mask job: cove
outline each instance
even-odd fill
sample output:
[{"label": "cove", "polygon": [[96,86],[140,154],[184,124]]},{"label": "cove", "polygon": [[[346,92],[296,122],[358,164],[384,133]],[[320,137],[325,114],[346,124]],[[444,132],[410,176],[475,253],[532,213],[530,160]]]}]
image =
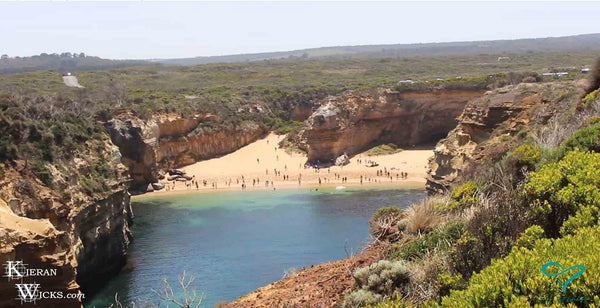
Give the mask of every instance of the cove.
[{"label": "cove", "polygon": [[84,302],[84,307],[107,307],[117,292],[123,305],[133,300],[156,299],[151,289],[161,289],[161,278],[167,278],[175,289],[178,275],[185,271],[195,277],[193,288],[205,295],[204,307],[211,307],[219,301],[230,301],[259,287],[281,279],[285,269],[293,267],[300,268],[347,257],[346,251],[357,253],[368,242],[368,220],[378,208],[392,205],[404,208],[426,196],[423,189],[387,188],[348,188],[344,189],[326,188],[317,190],[299,189],[181,194],[146,196],[134,200],[132,205],[136,218],[132,229],[134,241],[129,250],[129,264],[102,289]]}]

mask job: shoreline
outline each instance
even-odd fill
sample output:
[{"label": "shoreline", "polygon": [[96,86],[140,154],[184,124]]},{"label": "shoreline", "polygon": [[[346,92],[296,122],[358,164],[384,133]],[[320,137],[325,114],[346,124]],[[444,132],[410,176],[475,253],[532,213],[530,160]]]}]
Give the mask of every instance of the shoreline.
[{"label": "shoreline", "polygon": [[[409,149],[389,154],[370,156],[363,152],[356,155],[349,159],[349,163],[343,166],[332,166],[325,168],[315,168],[306,166],[306,154],[287,151],[278,147],[279,142],[286,136],[272,133],[227,155],[194,163],[180,168],[192,180],[180,181],[168,181],[168,174],[158,182],[166,186],[162,189],[131,196],[135,199],[145,196],[163,196],[182,192],[197,193],[232,191],[252,191],[286,189],[295,189],[343,186],[352,187],[407,187],[424,188],[428,160],[433,154],[433,150],[421,149]],[[377,163],[373,168],[370,163]]]},{"label": "shoreline", "polygon": [[307,189],[311,190],[318,189],[330,189],[342,186],[346,189],[354,189],[358,188],[369,189],[379,188],[408,189],[425,189],[425,181],[402,180],[397,182],[368,183],[362,185],[358,182],[340,183],[324,183],[320,185],[317,183],[307,183],[300,186],[290,183],[285,185],[281,185],[273,187],[248,187],[244,189],[237,187],[225,187],[214,189],[210,188],[198,189],[183,189],[167,191],[166,190],[162,190],[134,195],[130,197],[132,201],[136,201],[148,198],[159,197],[166,197],[175,195],[198,194],[224,193],[235,192],[249,192],[268,191],[291,190],[300,190]]}]

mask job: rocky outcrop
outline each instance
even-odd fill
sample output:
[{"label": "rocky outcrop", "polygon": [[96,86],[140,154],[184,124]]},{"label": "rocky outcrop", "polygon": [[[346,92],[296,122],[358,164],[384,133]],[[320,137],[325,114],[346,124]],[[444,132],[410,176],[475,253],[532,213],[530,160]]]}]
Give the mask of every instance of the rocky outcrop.
[{"label": "rocky outcrop", "polygon": [[222,120],[212,114],[196,115],[185,118],[172,114],[157,115],[146,121],[139,119],[127,111],[118,115],[112,120],[105,124],[113,142],[118,146],[123,157],[123,163],[129,168],[134,184],[145,184],[158,182],[158,169],[175,168],[193,163],[197,161],[216,157],[230,153],[256,140],[267,132],[264,126],[251,121],[244,121],[239,124],[221,125],[218,130],[211,128]]},{"label": "rocky outcrop", "polygon": [[[127,169],[120,162],[120,153],[106,135],[103,141],[90,141],[71,161],[55,162],[46,166],[52,174],[53,182],[52,189],[45,185],[31,173],[28,162],[16,161],[4,168],[0,183],[0,263],[4,266],[7,261],[22,261],[30,268],[56,270],[56,276],[25,279],[25,283],[37,282],[43,291],[59,291],[67,293],[90,292],[102,284],[122,267],[125,262],[131,238],[129,227],[133,219],[127,186],[129,180]],[[101,162],[115,172],[102,180],[106,187],[105,191],[95,193],[85,192],[82,182],[89,180],[90,169]],[[15,283],[9,282],[0,284],[0,307],[10,307],[18,304]],[[37,303],[44,307],[81,307],[81,300],[65,298],[42,300]]]},{"label": "rocky outcrop", "polygon": [[462,174],[466,171],[475,163],[481,163],[490,158],[496,158],[507,152],[516,142],[516,138],[521,138],[537,127],[545,124],[555,115],[571,108],[577,104],[582,91],[575,83],[569,82],[557,83],[523,84],[502,88],[487,92],[481,97],[473,100],[468,103],[459,118],[457,126],[449,132],[447,137],[439,141],[434,150],[434,155],[430,160],[426,187],[429,193],[440,193],[446,191],[451,185],[459,180]]},{"label": "rocky outcrop", "polygon": [[304,121],[310,117],[314,111],[314,107],[312,104],[306,103],[304,104],[299,104],[295,106],[292,110],[291,115],[291,119],[294,121]]},{"label": "rocky outcrop", "polygon": [[383,258],[383,247],[371,246],[364,252],[351,257],[312,266],[310,268],[302,269],[297,273],[290,273],[289,277],[262,287],[248,294],[242,296],[230,303],[222,305],[225,307],[247,308],[262,307],[266,308],[275,307],[338,307],[341,303],[343,297],[351,292],[355,286],[354,271],[359,268],[365,267]]},{"label": "rocky outcrop", "polygon": [[483,91],[448,90],[413,92],[406,92],[402,93],[390,90],[381,90],[375,94],[357,94],[353,92],[347,92],[342,95],[326,99],[316,111],[306,120],[307,128],[300,133],[299,147],[307,152],[309,161],[330,162],[337,157],[345,153],[351,156],[371,146],[386,143],[394,143],[401,147],[405,147],[434,142],[444,137],[446,133],[456,126],[456,120],[469,100],[481,95]]}]

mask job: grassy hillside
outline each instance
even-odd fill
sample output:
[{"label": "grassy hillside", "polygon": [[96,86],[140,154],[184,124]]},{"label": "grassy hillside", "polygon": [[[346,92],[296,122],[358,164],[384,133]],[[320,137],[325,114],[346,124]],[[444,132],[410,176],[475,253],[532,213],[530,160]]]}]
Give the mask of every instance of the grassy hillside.
[{"label": "grassy hillside", "polygon": [[107,103],[107,108],[128,107],[142,113],[147,111],[214,112],[230,115],[236,114],[240,106],[254,103],[264,105],[277,117],[287,118],[293,105],[308,104],[317,99],[346,90],[371,90],[378,87],[394,87],[400,80],[411,79],[422,83],[402,84],[402,88],[422,87],[425,82],[436,78],[455,79],[459,76],[481,76],[504,72],[526,72],[570,71],[568,78],[578,78],[580,67],[591,65],[597,52],[586,51],[570,53],[542,53],[506,54],[509,59],[497,62],[497,56],[489,55],[369,59],[329,60],[268,61],[190,66],[149,66],[124,68],[101,71],[81,71],[76,74],[84,89],[75,89],[64,87],[60,73],[52,71],[41,71],[30,73],[0,75],[0,91],[32,95],[59,95],[73,100],[89,99],[96,103]]},{"label": "grassy hillside", "polygon": [[524,53],[547,52],[569,52],[589,50],[600,51],[600,34],[588,34],[571,36],[529,39],[482,41],[433,43],[411,44],[397,44],[350,46],[336,46],[289,51],[234,55],[154,60],[158,62],[167,64],[194,65],[212,63],[223,63],[285,59],[291,60],[304,59],[321,59],[325,58],[334,59],[397,58],[416,56],[478,55],[483,54]]}]

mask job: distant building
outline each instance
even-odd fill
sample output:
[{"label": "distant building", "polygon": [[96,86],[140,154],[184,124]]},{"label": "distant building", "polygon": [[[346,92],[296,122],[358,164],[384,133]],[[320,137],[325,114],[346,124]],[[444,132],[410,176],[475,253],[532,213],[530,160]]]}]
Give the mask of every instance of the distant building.
[{"label": "distant building", "polygon": [[589,68],[585,68],[581,69],[581,72],[585,74],[586,73],[590,72],[592,70]]},{"label": "distant building", "polygon": [[510,60],[510,57],[498,57],[497,61],[499,62],[505,60]]},{"label": "distant building", "polygon": [[568,72],[557,72],[555,73],[544,73],[541,75],[546,76],[551,76],[560,77],[565,76],[569,74]]}]

